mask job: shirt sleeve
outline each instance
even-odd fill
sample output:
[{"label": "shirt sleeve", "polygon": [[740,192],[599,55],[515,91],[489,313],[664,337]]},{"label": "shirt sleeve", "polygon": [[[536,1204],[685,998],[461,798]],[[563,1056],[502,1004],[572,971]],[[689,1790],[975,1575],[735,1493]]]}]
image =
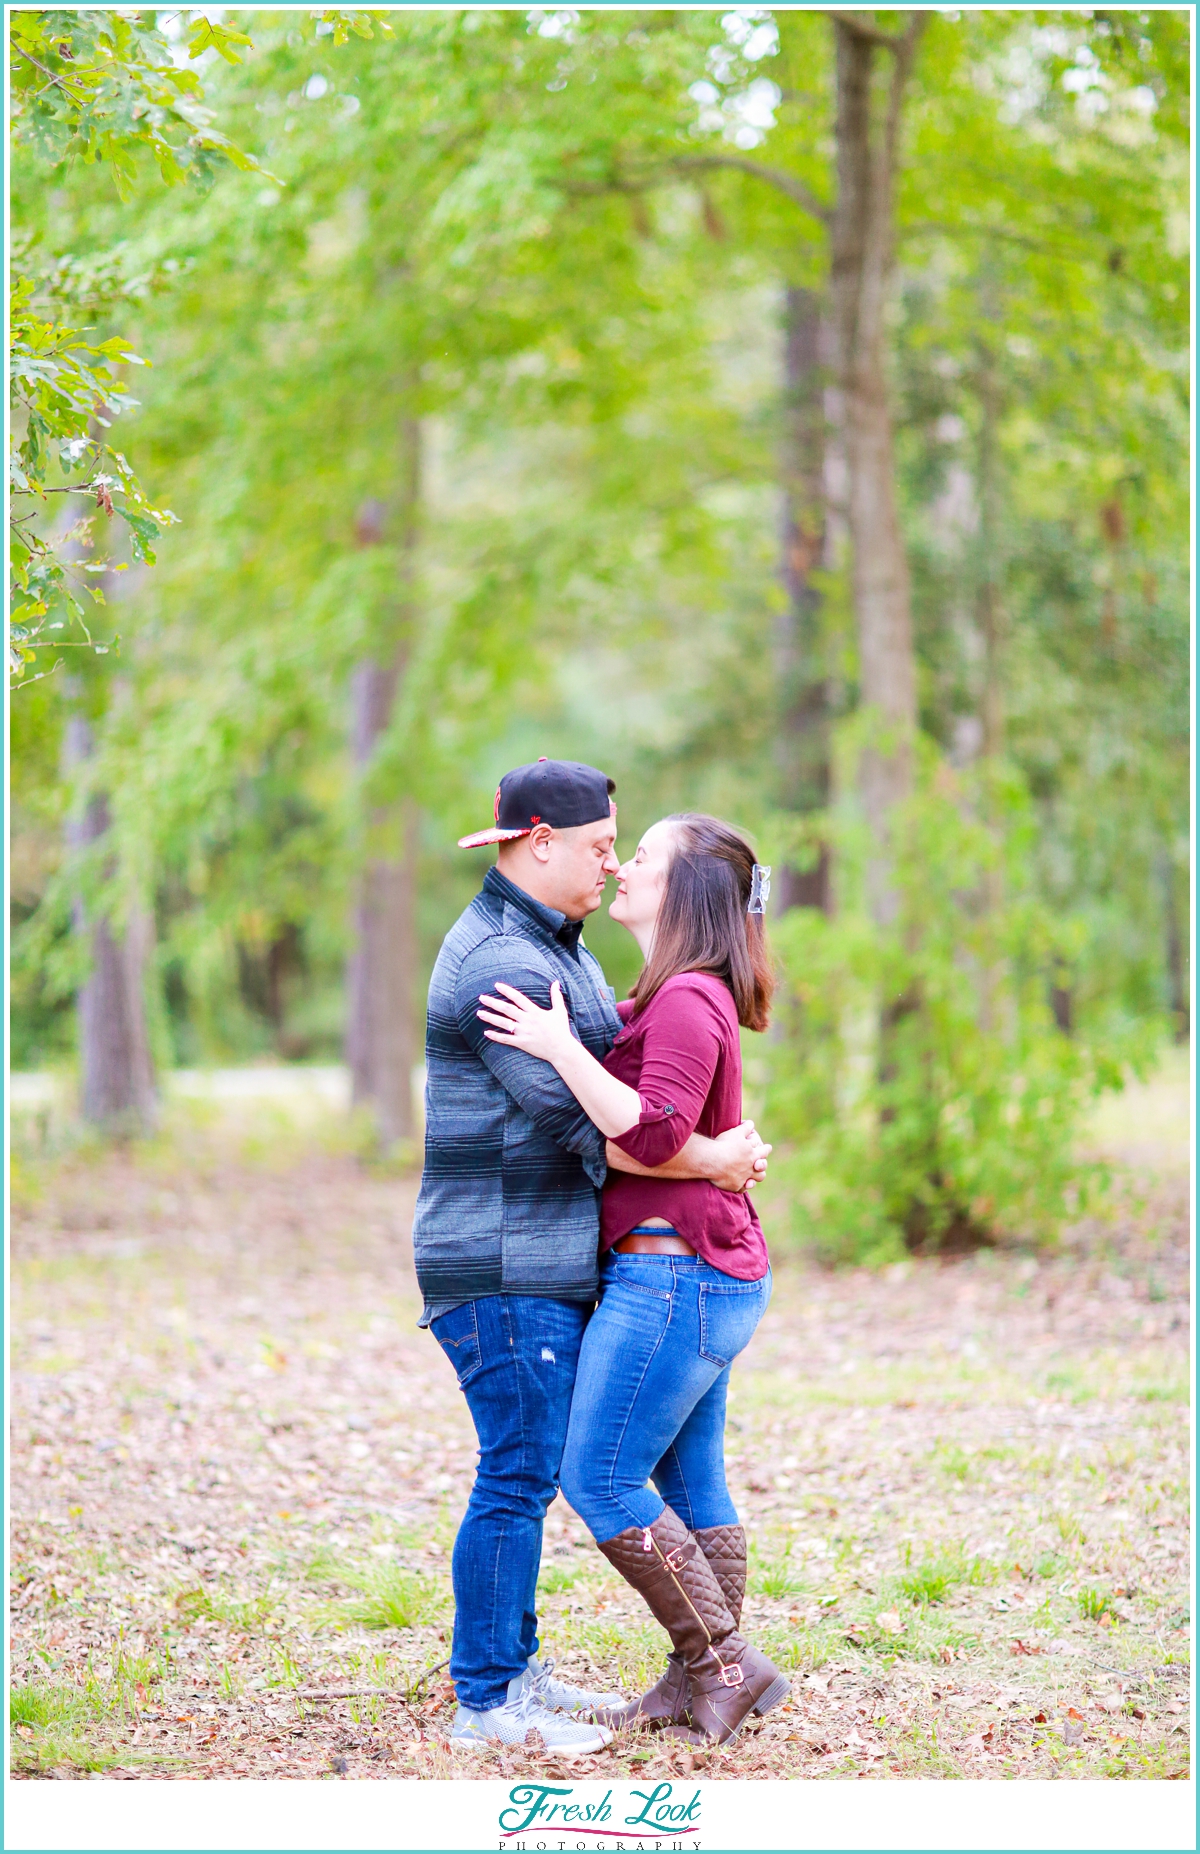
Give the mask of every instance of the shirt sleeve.
[{"label": "shirt sleeve", "polygon": [[636,1089],[643,1105],[639,1122],[612,1142],[641,1164],[653,1169],[676,1156],[694,1131],[711,1086],[725,1038],[725,1026],[716,1005],[697,987],[675,986],[668,994],[659,993],[647,1009],[642,1061]]},{"label": "shirt sleeve", "polygon": [[486,1038],[486,1026],[477,1015],[481,993],[493,993],[497,979],[513,985],[541,1008],[549,1009],[551,980],[559,976],[526,940],[499,936],[485,942],[462,962],[455,991],[455,1010],[458,1026],[469,1046],[538,1129],[558,1145],[578,1156],[596,1188],[602,1188],[606,1175],[605,1140],[550,1063]]}]

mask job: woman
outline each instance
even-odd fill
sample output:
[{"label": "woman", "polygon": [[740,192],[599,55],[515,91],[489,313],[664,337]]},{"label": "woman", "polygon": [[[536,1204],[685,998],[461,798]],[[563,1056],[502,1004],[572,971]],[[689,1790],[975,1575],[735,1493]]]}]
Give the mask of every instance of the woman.
[{"label": "woman", "polygon": [[[674,1180],[610,1171],[601,1202],[601,1299],[584,1335],[561,1474],[563,1491],[612,1564],[643,1597],[672,1640],[668,1669],[652,1691],[602,1722],[680,1727],[688,1720],[706,1736],[723,1742],[789,1693],[787,1677],[738,1633],[746,1570],[745,1538],[726,1486],[723,1443],[730,1363],[746,1347],[768,1303],[772,1282],[762,1230],[748,1198],[700,1180]],[[557,985],[544,1012],[509,985],[480,1000],[487,1033],[552,1063],[601,1132],[642,1165],[654,1169],[675,1155],[693,1131],[713,1136],[741,1120],[740,1024],[765,1029],[772,986],[763,927],[764,876],[742,836],[712,817],[685,813],[654,824],[621,870],[610,914],[634,935],[646,959],[612,1051],[602,1065],[575,1038]]]}]

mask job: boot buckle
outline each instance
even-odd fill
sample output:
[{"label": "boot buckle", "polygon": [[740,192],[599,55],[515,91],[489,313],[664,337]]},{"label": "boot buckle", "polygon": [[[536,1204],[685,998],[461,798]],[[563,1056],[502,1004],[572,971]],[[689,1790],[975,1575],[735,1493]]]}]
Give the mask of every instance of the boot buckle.
[{"label": "boot buckle", "polygon": [[726,1687],[735,1688],[744,1683],[744,1676],[741,1666],[736,1664],[722,1666],[719,1678]]},{"label": "boot buckle", "polygon": [[676,1547],[664,1557],[666,1565],[673,1571],[679,1571],[687,1561],[687,1556],[683,1547]]}]

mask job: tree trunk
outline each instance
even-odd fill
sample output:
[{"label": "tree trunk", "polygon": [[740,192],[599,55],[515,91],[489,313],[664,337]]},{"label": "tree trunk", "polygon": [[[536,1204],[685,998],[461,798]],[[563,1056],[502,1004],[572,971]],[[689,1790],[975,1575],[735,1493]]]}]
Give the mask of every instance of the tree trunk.
[{"label": "tree trunk", "polygon": [[875,716],[876,736],[862,756],[863,800],[877,847],[869,882],[872,913],[881,925],[894,918],[896,903],[888,875],[888,816],[911,791],[917,700],[908,568],[898,520],[893,439],[886,378],[886,313],[894,256],[894,191],[904,90],[925,17],[912,14],[903,36],[886,39],[892,68],[881,108],[875,105],[873,67],[881,36],[865,17],[839,15],[835,20],[837,89],[836,122],[837,199],[831,222],[831,283],[836,356],[844,409],[853,595],[859,634],[861,699]]},{"label": "tree trunk", "polygon": [[[826,808],[831,787],[828,681],[819,631],[821,598],[811,576],[822,563],[826,541],[824,373],[822,362],[823,304],[816,292],[789,286],[785,306],[785,420],[781,462],[782,498],[781,575],[787,600],[778,629],[776,664],[780,705],[777,751],[781,802],[784,808],[804,814]],[[828,845],[821,844],[816,864],[804,870],[784,864],[777,888],[782,909],[803,906],[831,910],[831,871]]]},{"label": "tree trunk", "polygon": [[[418,1054],[415,984],[417,958],[416,883],[419,825],[415,803],[407,797],[390,806],[369,806],[366,818],[366,850],[355,911],[355,946],[349,963],[346,1049],[355,1103],[372,1105],[380,1142],[386,1147],[415,1134],[412,1075]],[[409,657],[414,598],[413,578],[420,490],[420,427],[417,418],[405,417],[401,430],[401,503],[399,518],[400,581],[394,619],[374,659],[360,663],[352,678],[353,756],[361,778],[366,777],[380,737],[388,727]],[[361,512],[356,533],[360,545],[370,545],[383,539],[383,509],[368,503]]]},{"label": "tree trunk", "polygon": [[[77,1000],[81,1073],[81,1110],[84,1120],[112,1132],[145,1132],[154,1124],[156,1109],[155,1080],[147,1033],[143,988],[145,969],[153,942],[153,923],[146,909],[132,909],[123,933],[117,933],[107,919],[98,916],[89,926],[83,898],[76,898],[72,908],[75,932],[90,935],[91,969]],[[108,803],[104,794],[92,794],[83,810],[68,823],[68,847],[80,853],[107,836],[110,826]],[[91,757],[95,746],[87,718],[74,713],[67,722],[64,758],[67,772],[74,772]]]}]

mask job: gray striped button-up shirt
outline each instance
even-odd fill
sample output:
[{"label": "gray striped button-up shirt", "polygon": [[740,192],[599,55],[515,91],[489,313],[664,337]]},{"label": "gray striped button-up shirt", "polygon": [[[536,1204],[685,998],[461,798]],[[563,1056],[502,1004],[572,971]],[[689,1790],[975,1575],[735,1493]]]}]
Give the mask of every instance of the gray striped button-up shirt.
[{"label": "gray striped button-up shirt", "polygon": [[576,1035],[598,1059],[604,1059],[621,1027],[613,994],[598,963],[581,943],[581,924],[536,901],[492,867],[480,892],[446,936],[431,978],[428,1004],[425,1163],[414,1223],[415,1263],[426,1305],[422,1325],[467,1299],[506,1293],[589,1301],[597,1294],[598,1205],[605,1174],[605,1140],[550,1064],[487,1039],[477,1013],[480,995],[504,980],[547,1008],[551,981],[559,980]]}]

